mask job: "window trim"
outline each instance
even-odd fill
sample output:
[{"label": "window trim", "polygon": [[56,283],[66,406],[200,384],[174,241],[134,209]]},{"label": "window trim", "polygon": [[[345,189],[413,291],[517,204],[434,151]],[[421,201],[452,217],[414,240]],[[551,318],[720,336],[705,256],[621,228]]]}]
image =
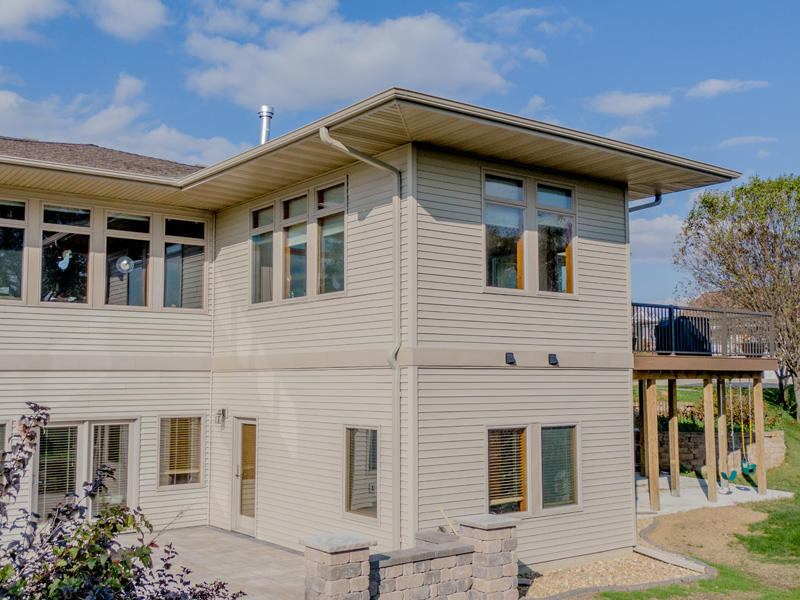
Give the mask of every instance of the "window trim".
[{"label": "window trim", "polygon": [[[159,235],[153,235],[159,245],[157,257],[161,263],[159,271],[160,283],[158,287],[159,297],[157,301],[157,311],[170,312],[196,314],[207,314],[209,309],[209,254],[210,240],[209,231],[212,222],[207,218],[162,213],[158,215]],[[178,244],[200,246],[204,247],[203,258],[203,283],[202,304],[201,308],[169,307],[165,306],[166,248],[167,244]],[[200,222],[204,222],[204,239],[166,235],[166,219]],[[124,307],[128,309],[135,309],[140,307]],[[153,257],[154,252],[150,251]],[[156,302],[153,302],[155,308]]]},{"label": "window trim", "polygon": [[[537,463],[539,471],[537,479],[537,516],[547,516],[583,512],[583,487],[582,464],[582,420],[568,420],[566,421],[541,421],[536,424],[537,434]],[[543,506],[543,497],[544,485],[543,481],[542,456],[543,449],[542,438],[542,429],[555,427],[575,427],[575,450],[576,456],[575,465],[576,487],[576,503],[568,505],[547,508]]]},{"label": "window trim", "polygon": [[[579,279],[577,275],[579,258],[578,253],[578,190],[576,185],[563,183],[542,178],[533,178],[534,212],[532,216],[534,223],[534,229],[536,241],[534,271],[535,269],[536,294],[544,297],[567,298],[578,298],[579,294],[578,283]],[[538,214],[540,210],[558,215],[569,216],[573,218],[573,229],[571,241],[571,276],[572,292],[557,292],[539,289],[539,260],[538,249],[539,243],[538,220]],[[572,209],[563,209],[544,204],[540,205],[538,201],[538,191],[540,185],[567,190],[571,193]]]},{"label": "window trim", "polygon": [[[361,523],[374,525],[381,523],[381,493],[382,489],[381,482],[381,429],[380,425],[354,424],[342,423],[342,479],[341,514],[342,518],[352,520]],[[348,429],[362,429],[375,431],[377,451],[376,462],[376,493],[377,505],[375,518],[348,511],[347,507],[348,501],[349,477],[349,454]]]},{"label": "window trim", "polygon": [[[155,243],[156,215],[142,211],[106,207],[103,211],[102,236],[103,245],[102,250],[103,259],[102,270],[102,278],[99,282],[102,287],[102,304],[100,308],[114,310],[130,310],[151,311],[155,310],[154,287]],[[147,273],[147,294],[145,306],[118,305],[107,304],[105,297],[105,290],[108,276],[107,241],[110,238],[149,241],[149,253]],[[139,216],[145,216],[150,218],[150,234],[108,229],[108,219],[110,213],[128,214]],[[168,215],[163,218],[170,218]]]},{"label": "window trim", "polygon": [[[206,460],[205,454],[206,450],[207,424],[206,415],[201,413],[192,413],[190,414],[161,414],[157,416],[156,457],[155,482],[155,488],[156,492],[166,492],[191,489],[199,489],[207,487]],[[200,458],[199,479],[198,483],[170,484],[164,485],[160,484],[161,472],[161,458],[160,454],[161,446],[161,424],[164,419],[178,419],[181,418],[200,418],[200,443],[199,454]]]},{"label": "window trim", "polygon": [[8,305],[12,306],[27,305],[28,301],[28,268],[29,255],[28,246],[30,242],[31,203],[25,198],[4,195],[0,196],[0,200],[6,200],[14,202],[22,202],[25,207],[25,218],[22,220],[4,219],[0,218],[0,227],[22,229],[23,231],[23,237],[22,260],[20,282],[21,291],[20,298],[0,297],[0,305]]},{"label": "window trim", "polygon": [[536,497],[533,493],[532,465],[536,464],[531,462],[533,444],[531,434],[535,432],[531,423],[523,424],[515,424],[494,424],[485,426],[483,435],[484,441],[484,478],[486,489],[484,504],[486,513],[491,515],[490,494],[489,435],[490,430],[501,430],[512,429],[525,431],[525,445],[524,454],[527,466],[525,476],[526,509],[522,511],[503,513],[503,516],[513,516],[521,518],[530,517],[535,515],[534,509]]}]

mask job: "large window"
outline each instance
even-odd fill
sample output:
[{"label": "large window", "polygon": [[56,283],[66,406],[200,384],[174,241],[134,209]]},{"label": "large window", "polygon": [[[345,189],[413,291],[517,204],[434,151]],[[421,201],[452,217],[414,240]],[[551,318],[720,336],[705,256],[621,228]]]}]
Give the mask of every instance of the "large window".
[{"label": "large window", "polygon": [[169,308],[202,309],[204,305],[205,241],[205,222],[199,222],[167,218],[165,225],[164,280],[164,307]]},{"label": "large window", "polygon": [[486,287],[514,289],[524,289],[524,233],[525,229],[524,190],[523,180],[486,174],[484,181],[484,215],[486,258]]},{"label": "large window", "polygon": [[544,185],[537,185],[537,204],[539,208],[537,215],[539,246],[539,291],[573,293],[573,266],[572,247],[574,223],[574,213],[571,190]]},{"label": "large window", "polygon": [[37,501],[35,511],[41,519],[51,514],[57,505],[74,500],[76,491],[77,476],[78,426],[55,426],[45,428],[41,433],[38,452]]},{"label": "large window", "polygon": [[307,221],[308,197],[304,196],[284,201],[282,205],[283,209],[283,251],[284,255],[283,270],[283,299],[306,297],[307,293],[307,284],[308,226]]},{"label": "large window", "polygon": [[489,512],[495,514],[527,511],[528,504],[526,428],[500,428],[488,430],[488,470]]},{"label": "large window", "polygon": [[17,300],[22,299],[23,283],[23,257],[25,238],[26,202],[0,199],[0,300],[8,299]]},{"label": "large window", "polygon": [[578,503],[577,490],[577,427],[573,426],[562,426],[542,427],[541,432],[542,466],[542,508],[549,508],[573,505]]},{"label": "large window", "polygon": [[92,504],[92,514],[96,515],[104,505],[114,505],[125,506],[128,502],[129,425],[125,424],[105,424],[93,426],[92,478],[96,477],[100,468],[104,467],[113,470],[113,474],[104,480],[104,487],[98,493]]},{"label": "large window", "polygon": [[148,306],[150,242],[150,234],[151,220],[149,216],[114,213],[109,213],[107,217],[106,250],[106,280],[105,303],[111,305]]},{"label": "large window", "polygon": [[201,482],[201,449],[202,421],[200,417],[179,417],[175,418],[162,418],[160,422],[159,465],[159,486],[167,486],[189,484],[196,484]]},{"label": "large window", "polygon": [[345,214],[344,210],[346,201],[345,185],[343,183],[317,191],[317,196],[318,254],[318,293],[323,294],[344,291],[345,265]]},{"label": "large window", "polygon": [[91,210],[83,208],[49,205],[44,205],[41,261],[41,300],[47,302],[61,302],[83,304],[88,303]]},{"label": "large window", "polygon": [[376,518],[378,507],[378,433],[376,429],[356,428],[346,428],[347,459],[346,511],[358,515]]},{"label": "large window", "polygon": [[273,269],[274,257],[273,253],[274,229],[274,207],[270,206],[255,211],[251,214],[253,219],[252,226],[252,302],[255,304],[273,301]]}]

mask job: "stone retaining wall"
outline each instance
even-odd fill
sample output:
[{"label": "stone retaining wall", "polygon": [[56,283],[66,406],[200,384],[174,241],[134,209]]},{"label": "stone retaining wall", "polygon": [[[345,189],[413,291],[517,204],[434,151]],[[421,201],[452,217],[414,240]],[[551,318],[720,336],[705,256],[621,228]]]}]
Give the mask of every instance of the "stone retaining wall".
[{"label": "stone retaining wall", "polygon": [[305,600],[519,600],[516,528],[520,520],[494,515],[478,515],[459,519],[461,536],[435,532],[417,533],[416,540],[418,545],[414,548],[370,555],[368,549],[377,541],[350,534],[334,534],[300,540],[306,547],[306,587]]}]

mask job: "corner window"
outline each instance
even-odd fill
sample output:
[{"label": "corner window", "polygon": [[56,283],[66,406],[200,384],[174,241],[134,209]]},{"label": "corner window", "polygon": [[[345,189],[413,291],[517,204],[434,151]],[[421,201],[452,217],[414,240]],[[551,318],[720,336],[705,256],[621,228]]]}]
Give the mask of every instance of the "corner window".
[{"label": "corner window", "polygon": [[181,418],[162,418],[160,422],[159,463],[159,486],[166,486],[201,483],[201,417],[183,417]]},{"label": "corner window", "polygon": [[573,426],[557,426],[553,427],[541,427],[541,441],[542,455],[541,459],[542,477],[542,508],[549,508],[573,505],[578,503],[577,490],[577,428]]},{"label": "corner window", "polygon": [[88,304],[90,239],[89,229],[91,220],[91,210],[71,207],[44,205],[41,263],[41,300],[47,302],[61,302],[81,304]]},{"label": "corner window", "polygon": [[22,299],[23,281],[23,257],[25,237],[26,202],[0,199],[0,300],[18,300]]},{"label": "corner window", "polygon": [[169,308],[202,309],[204,305],[204,281],[206,248],[204,243],[197,242],[205,238],[205,223],[166,218],[165,222],[164,281],[164,307]]},{"label": "corner window", "polygon": [[378,481],[378,433],[376,429],[346,428],[347,459],[347,469],[346,512],[377,519],[378,497],[377,493]]},{"label": "corner window", "polygon": [[[538,229],[539,291],[573,293],[573,242],[575,218],[573,212],[572,191],[539,184],[537,188],[537,202],[539,209],[537,213]],[[551,207],[555,210],[543,210],[542,207]]]},{"label": "corner window", "polygon": [[528,507],[526,428],[508,428],[504,429],[489,429],[488,434],[488,466],[489,512],[493,514],[500,514],[526,511]]},{"label": "corner window", "polygon": [[307,221],[308,197],[304,196],[284,201],[282,205],[283,209],[283,299],[306,297],[307,293],[307,281],[308,225]]},{"label": "corner window", "polygon": [[149,302],[148,292],[150,245],[150,217],[115,213],[109,213],[107,218],[105,303],[109,305],[138,306],[147,306]]},{"label": "corner window", "polygon": [[484,216],[486,259],[486,287],[513,289],[524,289],[524,232],[525,228],[524,187],[522,180],[486,174],[484,180]]},{"label": "corner window", "polygon": [[344,291],[345,285],[345,211],[346,197],[345,184],[343,183],[317,191],[317,199],[318,251],[317,263],[318,269],[318,294]]},{"label": "corner window", "polygon": [[274,207],[271,206],[257,210],[252,213],[252,232],[251,236],[252,242],[252,302],[255,304],[273,301],[273,260],[274,224]]}]

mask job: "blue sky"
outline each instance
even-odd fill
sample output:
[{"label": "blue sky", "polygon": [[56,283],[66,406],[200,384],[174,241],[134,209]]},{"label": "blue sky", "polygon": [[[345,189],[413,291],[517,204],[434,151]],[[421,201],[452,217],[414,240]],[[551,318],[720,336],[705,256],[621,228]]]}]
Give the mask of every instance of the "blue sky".
[{"label": "blue sky", "polygon": [[[94,144],[196,164],[212,164],[253,146],[259,139],[258,106],[274,105],[273,138],[391,86],[406,87],[620,139],[764,177],[794,172],[800,151],[800,121],[798,115],[800,40],[795,31],[800,5],[788,1],[761,3],[576,1],[560,5],[523,2],[397,2],[309,0],[0,0],[0,135]],[[670,267],[671,244],[691,203],[691,193],[666,195],[662,207],[635,214],[632,223],[632,273],[634,301],[664,301],[674,297],[680,275]]]}]

